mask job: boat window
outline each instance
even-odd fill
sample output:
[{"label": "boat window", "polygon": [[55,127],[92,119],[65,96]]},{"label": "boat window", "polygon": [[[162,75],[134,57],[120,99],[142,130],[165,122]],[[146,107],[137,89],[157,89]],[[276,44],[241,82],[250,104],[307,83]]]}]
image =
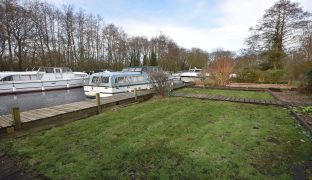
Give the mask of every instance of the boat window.
[{"label": "boat window", "polygon": [[144,77],[142,76],[138,76],[138,81],[140,82],[144,81]]},{"label": "boat window", "polygon": [[41,67],[39,71],[42,72],[50,73],[54,73],[54,69],[52,68],[47,67],[43,68]]},{"label": "boat window", "polygon": [[94,76],[92,79],[91,83],[96,84],[104,83],[108,83],[109,81],[109,77],[105,77],[101,76],[103,77]]},{"label": "boat window", "polygon": [[56,72],[54,73],[61,73],[61,69],[57,68],[53,70]]},{"label": "boat window", "polygon": [[20,81],[20,76],[18,75],[13,75],[15,76],[11,76],[13,77],[13,81]]},{"label": "boat window", "polygon": [[118,77],[118,79],[117,77],[115,82],[119,84],[120,84],[126,83],[126,81],[125,77]]},{"label": "boat window", "polygon": [[3,78],[2,77],[1,81],[13,81],[13,77],[11,76],[7,76]]},{"label": "boat window", "polygon": [[130,76],[127,78],[129,83],[132,83],[133,82],[133,78],[134,77]]},{"label": "boat window", "polygon": [[63,73],[66,72],[71,72],[71,69],[67,67],[64,67],[63,69]]},{"label": "boat window", "polygon": [[30,76],[31,80],[37,80],[37,75],[32,75]]},{"label": "boat window", "polygon": [[136,68],[135,71],[137,72],[141,72],[142,70],[142,68]]},{"label": "boat window", "polygon": [[21,75],[20,78],[21,81],[29,81],[30,79],[30,75]]}]

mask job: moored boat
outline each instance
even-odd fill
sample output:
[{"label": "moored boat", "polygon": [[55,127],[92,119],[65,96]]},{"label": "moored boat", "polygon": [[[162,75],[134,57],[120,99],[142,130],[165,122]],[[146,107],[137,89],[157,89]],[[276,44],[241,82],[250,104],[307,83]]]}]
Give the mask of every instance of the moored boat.
[{"label": "moored boat", "polygon": [[121,93],[130,92],[135,90],[133,89],[142,90],[147,90],[152,88],[152,84],[149,77],[147,73],[143,72],[131,71],[127,71],[115,72],[103,71],[105,72],[96,73],[92,74],[89,81],[88,85],[85,85],[84,88],[85,95],[88,97],[95,97],[97,93],[99,93],[101,98],[102,97],[106,97]]},{"label": "moored boat", "polygon": [[83,86],[85,80],[88,79],[88,75],[84,74],[74,74],[70,68],[64,67],[34,67],[31,71],[19,72],[0,72],[0,95],[7,94],[21,93],[28,92],[43,91],[48,90],[63,89],[79,87]]},{"label": "moored boat", "polygon": [[189,71],[181,73],[180,76],[181,81],[186,82],[192,82],[199,81],[202,77],[201,69],[197,69],[196,67],[193,69],[189,69]]}]

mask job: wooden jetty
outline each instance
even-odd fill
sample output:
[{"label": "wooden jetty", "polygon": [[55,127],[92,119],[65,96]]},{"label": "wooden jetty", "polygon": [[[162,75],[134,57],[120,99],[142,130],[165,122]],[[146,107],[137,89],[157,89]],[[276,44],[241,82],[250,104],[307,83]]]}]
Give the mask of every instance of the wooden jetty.
[{"label": "wooden jetty", "polygon": [[[56,125],[63,124],[74,121],[80,119],[86,118],[90,116],[95,115],[105,110],[110,107],[117,105],[122,105],[129,104],[134,102],[146,100],[153,96],[154,92],[153,90],[147,90],[145,91],[138,91],[132,92],[122,93],[118,95],[109,97],[102,98],[90,99],[78,102],[43,108],[21,112],[17,109],[12,108],[12,114],[0,116],[0,137],[9,135],[7,134],[12,134],[16,131],[20,132],[32,129],[39,129],[52,127]],[[191,85],[192,84],[175,84],[173,89],[176,89]]]}]

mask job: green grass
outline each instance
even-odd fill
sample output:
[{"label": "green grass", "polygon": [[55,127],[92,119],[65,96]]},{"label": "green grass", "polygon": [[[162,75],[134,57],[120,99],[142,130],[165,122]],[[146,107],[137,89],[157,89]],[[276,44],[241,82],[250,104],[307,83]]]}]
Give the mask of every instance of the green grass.
[{"label": "green grass", "polygon": [[312,145],[311,140],[284,109],[277,107],[225,102],[205,101],[193,99],[176,98],[156,99],[119,109],[109,111],[93,117],[71,123],[67,125],[40,132],[21,138],[9,141],[0,145],[1,149],[13,155],[20,156],[27,167],[33,167],[41,173],[54,179],[128,179],[132,178],[189,179],[291,179],[290,167],[295,164],[302,163],[312,157]]},{"label": "green grass", "polygon": [[256,91],[251,91],[233,90],[228,90],[210,89],[192,88],[184,88],[177,91],[178,92],[189,93],[198,94],[218,95],[220,96],[233,97],[243,98],[256,99],[274,100],[274,97],[269,94],[268,92]]}]

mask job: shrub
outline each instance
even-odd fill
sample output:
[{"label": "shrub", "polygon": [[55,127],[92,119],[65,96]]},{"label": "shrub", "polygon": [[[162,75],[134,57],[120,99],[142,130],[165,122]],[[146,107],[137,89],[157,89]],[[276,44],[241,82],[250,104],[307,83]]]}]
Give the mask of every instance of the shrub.
[{"label": "shrub", "polygon": [[264,76],[265,82],[273,83],[277,83],[282,80],[284,73],[284,71],[282,70],[266,70]]},{"label": "shrub", "polygon": [[312,69],[307,72],[303,81],[301,84],[300,88],[299,88],[301,92],[309,94],[312,94]]},{"label": "shrub", "polygon": [[224,58],[217,59],[213,61],[209,64],[209,72],[211,72],[213,78],[218,86],[224,86],[229,83],[230,75],[233,71],[234,68],[236,64],[235,60],[231,58],[226,57],[222,57]]},{"label": "shrub", "polygon": [[259,72],[257,70],[251,69],[244,69],[239,71],[238,71],[236,79],[237,82],[249,83],[253,83],[258,81],[259,76]]},{"label": "shrub", "polygon": [[168,93],[168,89],[170,84],[169,83],[171,82],[168,82],[168,78],[166,74],[162,72],[154,72],[150,74],[151,82],[153,85],[153,89],[154,89],[156,94],[162,96],[166,96]]},{"label": "shrub", "polygon": [[205,87],[210,86],[216,86],[216,84],[215,80],[208,78],[203,81]]}]

